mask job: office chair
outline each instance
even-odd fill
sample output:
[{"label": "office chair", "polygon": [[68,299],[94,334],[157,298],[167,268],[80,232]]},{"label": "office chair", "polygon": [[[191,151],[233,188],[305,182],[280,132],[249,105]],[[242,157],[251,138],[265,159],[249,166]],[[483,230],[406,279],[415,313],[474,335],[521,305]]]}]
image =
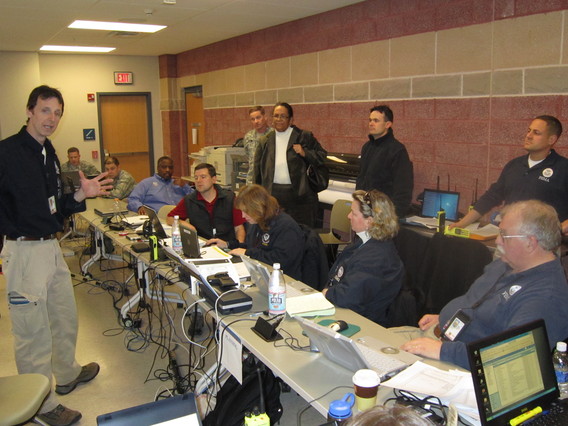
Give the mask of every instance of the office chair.
[{"label": "office chair", "polygon": [[5,377],[0,377],[0,426],[10,426],[24,423],[29,420],[36,414],[50,390],[50,384],[48,379],[44,376],[40,374],[23,374]]},{"label": "office chair", "polygon": [[165,205],[161,207],[157,213],[157,215],[160,221],[165,223],[168,213],[176,207],[175,205]]},{"label": "office chair", "polygon": [[337,255],[338,246],[349,244],[352,240],[352,233],[350,221],[347,217],[351,210],[352,201],[340,199],[335,201],[331,210],[330,223],[330,228],[328,232],[319,233],[319,236],[326,247],[330,267],[334,261]]}]

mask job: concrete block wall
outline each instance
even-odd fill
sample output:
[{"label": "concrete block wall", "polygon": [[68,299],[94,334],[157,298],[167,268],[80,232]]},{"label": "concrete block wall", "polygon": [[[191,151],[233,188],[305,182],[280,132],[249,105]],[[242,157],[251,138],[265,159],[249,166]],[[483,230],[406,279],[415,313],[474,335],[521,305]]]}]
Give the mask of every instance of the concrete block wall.
[{"label": "concrete block wall", "polygon": [[[538,3],[521,0],[478,0],[474,2],[457,0],[422,1],[370,0],[355,5],[162,59],[161,75],[168,90],[161,103],[164,112],[183,109],[180,99],[183,87],[202,85],[207,126],[206,144],[231,144],[250,128],[247,111],[250,105],[266,105],[269,115],[275,102],[286,101],[294,106],[295,125],[313,131],[325,149],[357,154],[366,139],[369,108],[378,103],[389,103],[395,114],[394,128],[396,137],[406,144],[415,166],[415,193],[435,185],[438,175],[445,187],[449,173],[452,188],[462,192],[462,210],[469,204],[477,178],[481,194],[498,175],[504,164],[513,157],[523,154],[522,141],[530,119],[539,114],[554,114],[568,127],[568,1],[556,0]],[[556,146],[561,153],[568,153],[565,134]],[[174,124],[175,117],[168,115],[169,125]]]}]

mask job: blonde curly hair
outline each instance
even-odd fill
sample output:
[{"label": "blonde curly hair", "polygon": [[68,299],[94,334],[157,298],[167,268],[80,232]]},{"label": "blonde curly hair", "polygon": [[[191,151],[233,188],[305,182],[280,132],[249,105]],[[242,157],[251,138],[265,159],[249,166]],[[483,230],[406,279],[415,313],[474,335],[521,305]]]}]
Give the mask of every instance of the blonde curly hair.
[{"label": "blonde curly hair", "polygon": [[380,191],[374,190],[369,191],[357,190],[352,195],[353,199],[359,202],[359,208],[362,214],[366,218],[372,218],[371,224],[368,230],[369,235],[377,240],[384,241],[394,238],[398,232],[399,228],[398,218],[395,211],[394,205],[388,196]]}]

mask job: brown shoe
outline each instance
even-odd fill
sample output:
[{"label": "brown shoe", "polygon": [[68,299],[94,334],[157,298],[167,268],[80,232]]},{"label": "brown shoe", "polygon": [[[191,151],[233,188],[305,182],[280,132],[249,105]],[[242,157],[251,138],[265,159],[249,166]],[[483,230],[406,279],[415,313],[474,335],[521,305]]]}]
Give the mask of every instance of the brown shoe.
[{"label": "brown shoe", "polygon": [[97,363],[93,362],[82,367],[81,371],[77,378],[71,382],[65,385],[56,385],[55,392],[60,395],[65,395],[71,392],[75,389],[78,384],[82,383],[86,383],[90,381],[97,376],[100,369],[100,367]]},{"label": "brown shoe", "polygon": [[39,423],[39,424],[51,426],[68,426],[73,424],[80,420],[82,416],[80,412],[70,409],[59,404],[56,408],[48,412],[37,415],[33,420]]}]

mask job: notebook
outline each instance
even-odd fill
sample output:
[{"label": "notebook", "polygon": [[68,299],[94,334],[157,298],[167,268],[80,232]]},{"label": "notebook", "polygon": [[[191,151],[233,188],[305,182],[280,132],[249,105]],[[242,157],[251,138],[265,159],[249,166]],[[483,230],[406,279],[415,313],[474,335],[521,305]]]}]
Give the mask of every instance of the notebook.
[{"label": "notebook", "polygon": [[[369,337],[359,338],[357,342],[326,327],[300,317],[295,317],[304,331],[310,339],[311,346],[315,345],[322,354],[331,361],[353,372],[364,368],[372,369],[378,372],[382,380],[386,380],[422,358],[393,347],[377,339]],[[398,353],[387,353],[394,350]]]},{"label": "notebook", "polygon": [[268,296],[268,285],[270,277],[270,272],[267,267],[260,262],[250,258],[250,257],[242,255],[241,258],[248,271],[250,274],[252,282],[256,285],[262,295]]},{"label": "notebook", "polygon": [[61,179],[63,186],[63,190],[64,194],[74,193],[76,191],[81,187],[80,176],[78,171],[71,171],[69,172],[61,172]]},{"label": "notebook", "polygon": [[168,236],[158,217],[156,212],[151,207],[144,205],[145,212],[152,224],[153,231],[156,236],[161,239],[165,239],[169,237]]},{"label": "notebook", "polygon": [[119,206],[116,212],[115,205],[115,200],[108,198],[99,198],[97,201],[98,207],[93,210],[98,215],[102,217],[107,217],[111,216],[112,217],[116,215],[124,215],[128,214],[128,210],[125,205],[121,200],[118,204]]},{"label": "notebook", "polygon": [[193,229],[180,225],[180,231],[182,247],[183,253],[186,258],[192,259],[196,259],[201,258],[201,250],[198,237],[197,232]]},{"label": "notebook", "polygon": [[[268,284],[270,281],[270,271],[265,264],[255,259],[251,259],[250,257],[242,255],[240,256],[250,275],[252,281],[257,287],[259,292],[264,296],[268,296]],[[304,285],[304,287],[300,290],[290,285],[290,283],[286,283],[286,299],[289,303],[291,298],[293,298],[307,295],[320,294],[319,292],[310,287]],[[327,302],[326,306],[321,309],[333,308],[334,310],[328,315],[334,315],[335,309],[331,303]]]},{"label": "notebook", "polygon": [[446,216],[446,220],[454,222],[458,220],[459,210],[459,202],[460,194],[456,192],[445,191],[429,189],[425,189],[424,191],[421,215],[422,217],[436,218],[438,211],[444,209]]},{"label": "notebook", "polygon": [[[480,417],[482,424],[491,426],[515,424],[520,423],[510,423],[511,420],[538,407],[545,411],[551,408],[563,408],[566,414],[568,410],[568,405],[558,399],[559,395],[545,323],[541,319],[522,326],[511,329],[471,343],[467,347],[469,360]],[[551,413],[540,418],[544,423],[549,425],[547,417],[554,415]],[[561,424],[568,424],[568,420],[564,420]]]},{"label": "notebook", "polygon": [[169,425],[197,426],[201,425],[201,421],[197,411],[194,394],[189,393],[129,408],[106,414],[99,415],[97,418],[97,425],[104,426],[146,426],[160,424],[165,422]]}]

